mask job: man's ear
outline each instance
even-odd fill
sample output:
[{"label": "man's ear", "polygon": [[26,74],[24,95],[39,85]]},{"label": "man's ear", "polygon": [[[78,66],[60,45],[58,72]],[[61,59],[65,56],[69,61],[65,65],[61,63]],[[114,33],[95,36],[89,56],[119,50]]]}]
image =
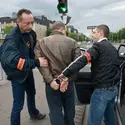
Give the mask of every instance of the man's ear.
[{"label": "man's ear", "polygon": [[100,31],[101,36],[104,36],[104,32],[102,31]]}]

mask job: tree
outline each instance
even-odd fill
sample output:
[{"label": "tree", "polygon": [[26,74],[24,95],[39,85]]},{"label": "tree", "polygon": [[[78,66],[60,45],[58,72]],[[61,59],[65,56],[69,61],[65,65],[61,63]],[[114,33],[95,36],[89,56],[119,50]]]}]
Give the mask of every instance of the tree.
[{"label": "tree", "polygon": [[7,35],[12,29],[14,26],[6,26],[2,29],[3,35]]},{"label": "tree", "polygon": [[79,41],[79,37],[77,33],[69,32],[68,33],[68,37],[72,38],[77,41]]},{"label": "tree", "polygon": [[46,32],[46,36],[49,36],[52,32],[51,28],[48,28]]},{"label": "tree", "polygon": [[125,28],[123,28],[118,31],[118,35],[120,40],[125,39]]},{"label": "tree", "polygon": [[86,35],[86,39],[87,43],[89,41],[93,41],[88,37]]},{"label": "tree", "polygon": [[109,35],[109,40],[111,40],[113,42],[118,40],[118,39],[117,35],[118,37],[117,33],[111,32]]},{"label": "tree", "polygon": [[124,39],[125,39],[125,28],[120,29],[118,32],[111,32],[109,36],[109,39],[113,41],[114,43],[114,41],[119,42]]},{"label": "tree", "polygon": [[85,37],[86,37],[84,34],[80,34],[79,37],[79,41],[85,41]]},{"label": "tree", "polygon": [[82,33],[80,34],[67,31],[68,32],[66,32],[68,37],[72,38],[77,41],[81,41],[81,42],[86,40],[89,41],[91,40]]}]

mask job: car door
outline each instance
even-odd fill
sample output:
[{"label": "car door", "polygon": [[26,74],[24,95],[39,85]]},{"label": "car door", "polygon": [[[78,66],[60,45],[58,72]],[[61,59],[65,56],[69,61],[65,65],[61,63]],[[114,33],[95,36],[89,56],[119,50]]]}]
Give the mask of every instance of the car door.
[{"label": "car door", "polygon": [[125,113],[125,45],[120,45],[118,49],[118,54],[120,58],[121,60],[122,58],[122,62],[120,66],[120,79],[118,89],[118,95],[116,99],[116,107],[115,105],[116,113],[116,118],[118,122],[118,125],[125,125],[125,117],[124,119]]},{"label": "car door", "polygon": [[118,95],[116,99],[116,107],[115,105],[116,113],[116,118],[118,122],[118,125],[125,125],[125,120],[124,115],[125,117],[125,93],[124,95],[125,92],[123,86],[123,82],[125,82],[125,74],[123,75],[124,77],[123,76],[124,81],[123,79],[122,83],[119,84],[118,93]]},{"label": "car door", "polygon": [[75,81],[75,85],[77,96],[78,99],[81,104],[89,104],[90,103],[90,99],[93,92],[93,88],[91,88],[92,81],[91,80],[91,75],[90,66],[92,65],[87,65],[87,66],[80,70],[80,73],[79,71],[78,76],[76,80]]}]

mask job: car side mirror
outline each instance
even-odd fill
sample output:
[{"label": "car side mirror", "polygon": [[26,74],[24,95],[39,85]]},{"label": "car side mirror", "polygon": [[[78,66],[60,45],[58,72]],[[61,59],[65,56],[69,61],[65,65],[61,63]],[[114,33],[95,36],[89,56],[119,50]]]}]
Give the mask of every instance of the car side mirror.
[{"label": "car side mirror", "polygon": [[118,49],[118,56],[121,58],[125,58],[125,44],[121,44]]}]

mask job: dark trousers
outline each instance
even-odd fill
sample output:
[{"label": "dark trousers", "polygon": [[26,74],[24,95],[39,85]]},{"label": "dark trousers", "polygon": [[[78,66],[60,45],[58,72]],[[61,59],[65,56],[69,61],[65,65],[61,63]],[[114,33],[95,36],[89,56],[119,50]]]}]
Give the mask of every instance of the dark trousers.
[{"label": "dark trousers", "polygon": [[[50,116],[51,124],[54,125],[75,125],[74,123],[75,111],[75,107],[74,92],[74,87],[73,83],[69,83],[68,90],[64,93],[63,93],[58,90],[53,90],[48,83],[47,85],[46,83],[46,95],[47,99],[50,112]],[[64,110],[64,114],[63,112]]]},{"label": "dark trousers", "polygon": [[13,100],[13,106],[11,114],[11,125],[20,125],[20,113],[23,108],[24,104],[25,91],[26,91],[27,97],[27,101],[28,111],[31,117],[32,116],[36,115],[40,112],[36,109],[35,100],[35,89],[34,80],[32,72],[30,72],[26,80],[24,81],[26,82],[21,83],[21,84],[14,80],[12,80],[12,84]]}]

